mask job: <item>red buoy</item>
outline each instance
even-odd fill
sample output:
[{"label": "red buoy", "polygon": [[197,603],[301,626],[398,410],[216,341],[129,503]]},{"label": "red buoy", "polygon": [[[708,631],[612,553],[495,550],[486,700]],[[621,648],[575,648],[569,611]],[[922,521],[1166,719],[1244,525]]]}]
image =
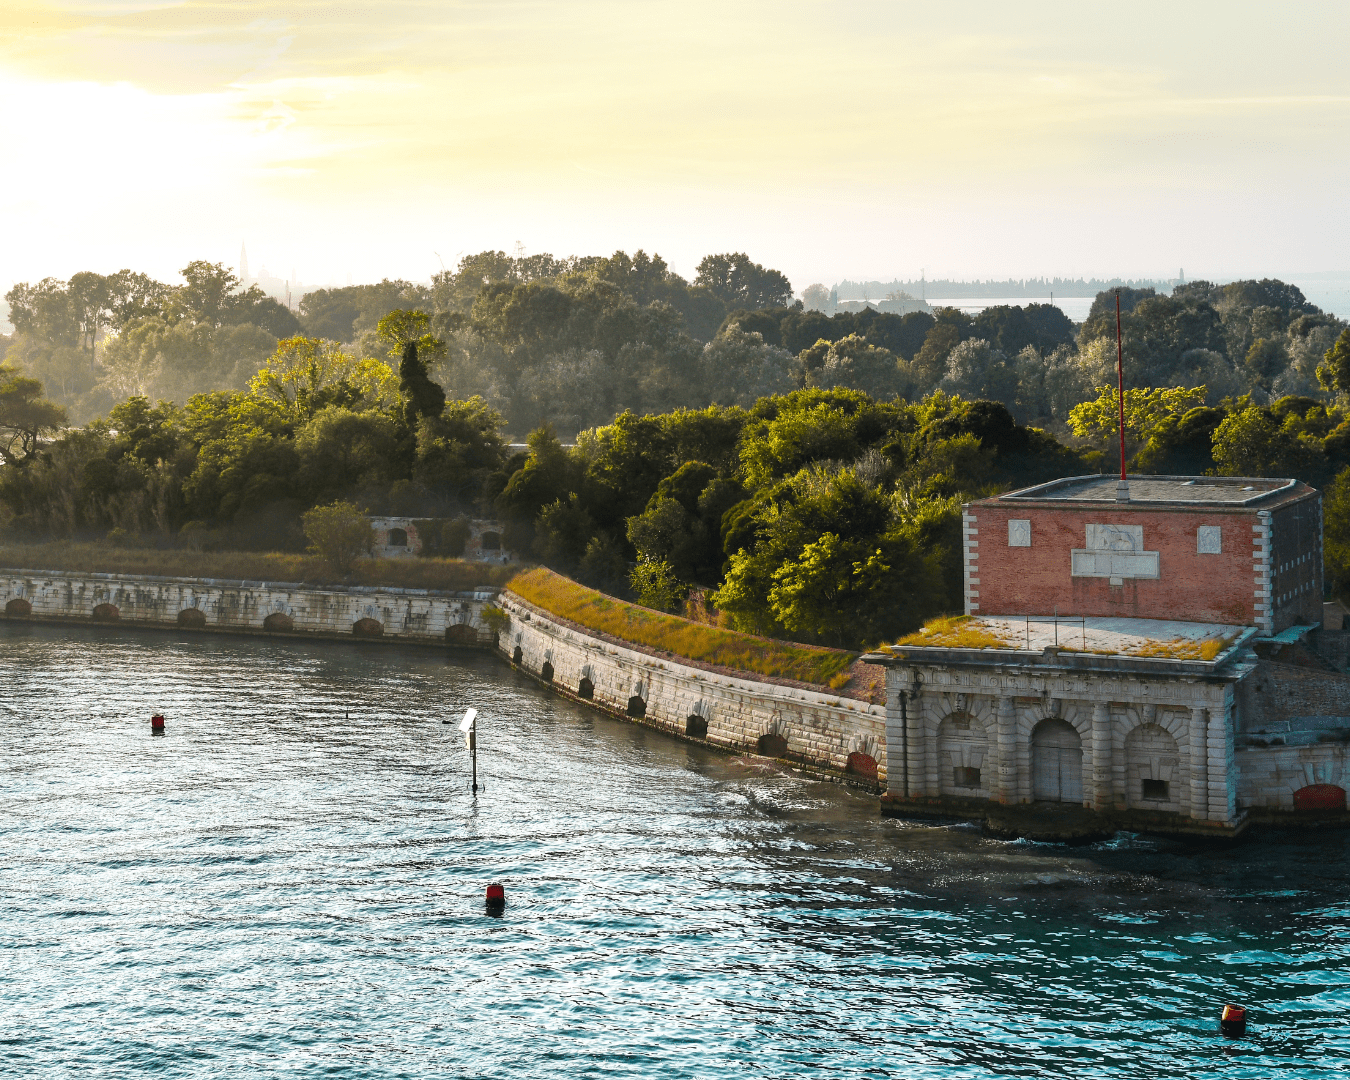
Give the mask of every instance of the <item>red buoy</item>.
[{"label": "red buoy", "polygon": [[505,907],[505,898],[504,887],[498,883],[492,883],[487,886],[486,893],[486,904],[489,910],[499,910]]},{"label": "red buoy", "polygon": [[157,714],[151,717],[151,724],[152,730],[162,730],[165,726],[165,718],[161,715]]},{"label": "red buoy", "polygon": [[1224,1006],[1221,1016],[1220,1025],[1223,1034],[1231,1036],[1240,1036],[1245,1034],[1245,1008],[1229,1004]]}]

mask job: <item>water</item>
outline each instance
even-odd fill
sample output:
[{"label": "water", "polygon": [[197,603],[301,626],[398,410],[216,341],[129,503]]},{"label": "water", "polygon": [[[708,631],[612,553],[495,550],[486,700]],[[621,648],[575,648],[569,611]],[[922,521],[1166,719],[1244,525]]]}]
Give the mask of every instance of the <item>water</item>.
[{"label": "water", "polygon": [[1044,297],[994,298],[977,298],[937,299],[929,298],[927,302],[931,308],[954,307],[973,317],[989,307],[1002,306],[1026,307],[1032,304],[1051,304],[1061,309],[1070,320],[1076,323],[1086,321],[1095,297],[1052,297],[1048,295]]},{"label": "water", "polygon": [[[1083,849],[989,841],[967,827],[916,826],[878,819],[875,798],[704,750],[560,701],[489,657],[402,649],[0,624],[0,1073],[7,1076],[644,1077],[991,1077],[995,1076],[1198,1077],[1341,1076],[1350,1050],[1347,835],[1273,836],[1219,851],[1127,838]],[[472,799],[457,717],[468,704],[480,709],[483,793]],[[1223,1000],[1248,1003],[1254,1023],[1246,1040],[1224,1041],[1213,1030]],[[481,898],[489,880],[504,881],[510,901],[502,918],[486,915]],[[151,738],[146,719],[156,708],[168,714],[168,735]]]}]

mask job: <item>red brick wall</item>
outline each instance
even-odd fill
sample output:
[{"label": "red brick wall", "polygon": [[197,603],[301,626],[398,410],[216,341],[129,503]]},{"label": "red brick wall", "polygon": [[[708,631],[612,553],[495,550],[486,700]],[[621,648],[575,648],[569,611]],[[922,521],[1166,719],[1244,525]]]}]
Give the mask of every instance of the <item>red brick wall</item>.
[{"label": "red brick wall", "polygon": [[[1253,527],[1258,521],[1255,510],[1217,513],[1200,510],[1126,510],[1114,504],[1057,508],[976,503],[969,506],[978,543],[972,585],[974,610],[981,615],[1024,614],[1047,615],[1058,609],[1059,614],[1153,618],[1242,625],[1255,623]],[[1144,550],[1159,552],[1159,579],[1124,579],[1124,585],[1111,586],[1108,579],[1071,576],[1071,550],[1085,548],[1087,523],[1143,525]],[[1222,529],[1221,554],[1197,554],[1197,526],[1218,524]],[[1008,547],[1008,520],[1013,518],[1031,520],[1031,547]],[[1315,598],[1320,611],[1320,593]]]}]

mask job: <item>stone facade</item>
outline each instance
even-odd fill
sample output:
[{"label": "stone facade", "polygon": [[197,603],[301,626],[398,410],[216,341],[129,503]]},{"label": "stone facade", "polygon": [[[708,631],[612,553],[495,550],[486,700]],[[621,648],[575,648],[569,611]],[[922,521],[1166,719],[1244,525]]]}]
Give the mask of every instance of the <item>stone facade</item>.
[{"label": "stone facade", "polygon": [[881,706],[824,692],[730,676],[604,641],[551,616],[507,591],[499,602],[511,617],[510,629],[498,641],[503,655],[563,693],[669,733],[692,738],[719,747],[786,759],[867,782],[886,779],[885,709]]},{"label": "stone facade", "polygon": [[147,577],[52,571],[0,570],[0,610],[5,618],[112,623],[225,631],[375,638],[410,642],[488,644],[493,637],[481,619],[482,610],[497,594],[495,587],[462,593],[437,593],[424,590],[369,587],[317,587],[301,584]]}]

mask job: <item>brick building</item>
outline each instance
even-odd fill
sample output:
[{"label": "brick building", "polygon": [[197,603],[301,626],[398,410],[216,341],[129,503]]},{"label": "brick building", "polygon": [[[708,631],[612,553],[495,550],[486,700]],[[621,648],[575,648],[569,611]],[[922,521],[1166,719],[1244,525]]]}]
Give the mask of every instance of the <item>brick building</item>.
[{"label": "brick building", "polygon": [[1053,837],[1100,833],[1119,828],[1231,836],[1255,819],[1291,814],[1345,815],[1345,757],[1350,738],[1350,679],[1327,657],[1345,657],[1344,630],[1323,629],[1321,494],[1297,480],[1204,477],[1131,477],[1126,485],[1110,477],[1069,478],[968,504],[964,513],[966,610],[969,620],[914,636],[865,658],[887,666],[887,812],[956,814],[985,818],[1001,832]]}]

